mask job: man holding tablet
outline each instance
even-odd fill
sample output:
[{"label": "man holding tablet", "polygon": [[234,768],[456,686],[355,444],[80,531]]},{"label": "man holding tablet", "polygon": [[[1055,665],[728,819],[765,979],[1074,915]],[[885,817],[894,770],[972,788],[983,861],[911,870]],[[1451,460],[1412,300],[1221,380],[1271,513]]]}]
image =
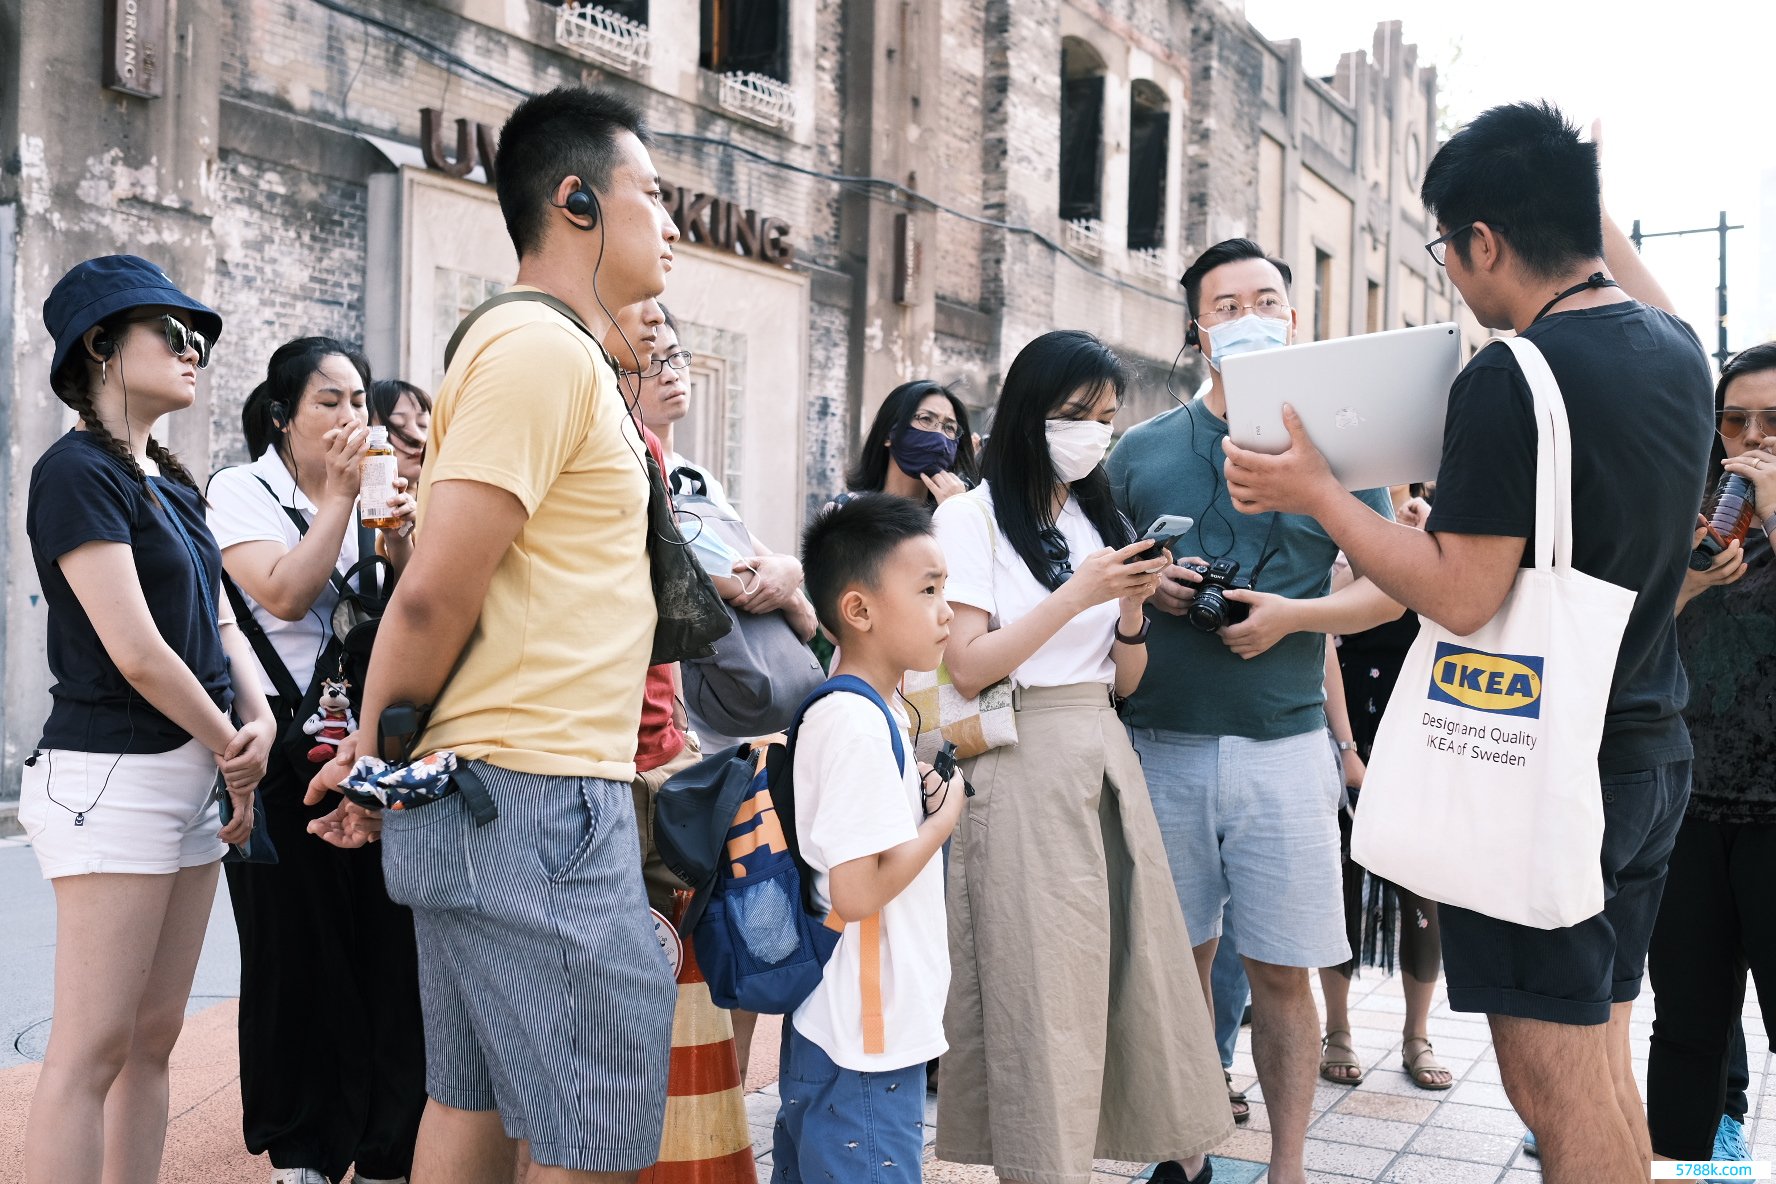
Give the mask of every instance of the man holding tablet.
[{"label": "man holding tablet", "polygon": [[[1549,1184],[1647,1179],[1652,1149],[1630,1059],[1629,1014],[1638,990],[1670,852],[1688,794],[1690,743],[1680,713],[1688,693],[1676,643],[1673,609],[1685,572],[1710,449],[1712,380],[1695,332],[1666,310],[1669,303],[1619,230],[1602,215],[1596,150],[1550,105],[1524,103],[1490,109],[1447,142],[1428,167],[1421,192],[1439,235],[1428,247],[1483,325],[1515,332],[1536,344],[1558,382],[1571,426],[1574,567],[1637,594],[1616,659],[1598,758],[1605,823],[1601,848],[1604,912],[1565,929],[1535,929],[1452,907],[1439,912],[1451,1007],[1487,1013],[1509,1099],[1535,1133]],[[1496,616],[1529,554],[1535,519],[1537,429],[1524,376],[1510,350],[1488,347],[1472,358],[1451,389],[1437,501],[1424,533],[1379,521],[1341,488],[1291,413],[1291,448],[1275,457],[1227,447],[1228,486],[1242,511],[1311,513],[1382,589],[1455,634],[1469,635]]]},{"label": "man holding tablet", "polygon": [[[1128,431],[1106,462],[1119,507],[1138,525],[1172,513],[1196,518],[1174,553],[1189,556],[1163,572],[1149,639],[1150,665],[1125,717],[1143,763],[1206,995],[1218,941],[1225,931],[1244,960],[1253,995],[1254,1055],[1273,1134],[1269,1178],[1277,1184],[1305,1184],[1303,1153],[1319,1061],[1319,1020],[1309,987],[1309,970],[1349,960],[1341,895],[1339,808],[1344,786],[1327,736],[1323,684],[1327,632],[1358,632],[1399,616],[1402,610],[1365,580],[1328,597],[1337,546],[1312,518],[1294,514],[1244,515],[1231,503],[1221,470],[1220,443],[1228,431],[1219,361],[1236,353],[1286,346],[1293,340],[1296,319],[1288,297],[1289,269],[1249,240],[1233,239],[1208,249],[1182,277],[1190,314],[1186,337],[1215,368],[1206,396]],[[1388,491],[1382,488],[1361,495],[1374,514],[1392,516]]]}]

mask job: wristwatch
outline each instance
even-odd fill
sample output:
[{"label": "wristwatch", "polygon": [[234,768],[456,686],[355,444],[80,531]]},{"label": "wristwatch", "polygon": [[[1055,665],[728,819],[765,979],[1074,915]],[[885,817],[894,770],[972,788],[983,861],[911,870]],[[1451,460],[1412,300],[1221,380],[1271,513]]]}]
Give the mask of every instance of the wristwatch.
[{"label": "wristwatch", "polygon": [[1114,635],[1116,641],[1128,645],[1140,645],[1145,643],[1149,635],[1151,623],[1150,619],[1143,617],[1142,623],[1139,630],[1132,635],[1123,633],[1118,622]]},{"label": "wristwatch", "polygon": [[1339,740],[1335,742],[1337,750],[1341,753],[1355,752],[1357,747],[1354,741],[1346,740]]}]

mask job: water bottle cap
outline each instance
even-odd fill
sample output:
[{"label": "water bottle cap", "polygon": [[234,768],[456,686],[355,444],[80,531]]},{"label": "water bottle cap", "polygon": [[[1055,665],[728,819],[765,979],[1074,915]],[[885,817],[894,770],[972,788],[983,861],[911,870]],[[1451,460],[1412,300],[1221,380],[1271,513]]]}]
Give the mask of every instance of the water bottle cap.
[{"label": "water bottle cap", "polygon": [[370,426],[368,443],[370,447],[387,446],[389,438],[388,428],[384,426]]}]

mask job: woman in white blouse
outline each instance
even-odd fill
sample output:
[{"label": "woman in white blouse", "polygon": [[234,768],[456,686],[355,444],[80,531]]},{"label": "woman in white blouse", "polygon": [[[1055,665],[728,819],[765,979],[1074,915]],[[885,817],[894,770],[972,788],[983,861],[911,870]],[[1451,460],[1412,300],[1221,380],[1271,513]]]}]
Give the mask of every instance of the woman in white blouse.
[{"label": "woman in white blouse", "polygon": [[1117,356],[1089,333],[1056,330],[1025,346],[1006,376],[982,464],[983,486],[942,503],[934,518],[949,570],[946,594],[955,612],[945,662],[956,689],[966,696],[1009,676],[1014,686],[1018,742],[977,757],[967,770],[977,793],[956,836],[949,893],[952,976],[936,1153],[949,1161],[992,1164],[1003,1181],[1089,1181],[1094,1157],[1163,1163],[1156,1180],[1203,1180],[1205,1154],[1230,1128],[1225,1087],[1156,821],[1137,759],[1114,706],[1138,685],[1146,666],[1144,605],[1170,557],[1152,556],[1114,506],[1102,464],[1127,376]]}]

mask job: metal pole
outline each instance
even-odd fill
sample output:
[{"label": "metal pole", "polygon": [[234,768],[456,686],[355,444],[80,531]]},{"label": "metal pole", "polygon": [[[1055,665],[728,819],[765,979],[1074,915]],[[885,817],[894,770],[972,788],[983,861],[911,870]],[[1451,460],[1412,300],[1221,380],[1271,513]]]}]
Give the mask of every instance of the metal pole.
[{"label": "metal pole", "polygon": [[1715,356],[1718,363],[1724,368],[1729,357],[1727,319],[1728,311],[1727,264],[1727,238],[1729,227],[1724,209],[1719,216],[1718,230],[1719,238],[1719,285],[1717,290],[1718,334],[1718,347]]},{"label": "metal pole", "polygon": [[1632,225],[1632,230],[1630,236],[1631,241],[1637,253],[1640,253],[1642,246],[1641,220],[1635,219]]}]

